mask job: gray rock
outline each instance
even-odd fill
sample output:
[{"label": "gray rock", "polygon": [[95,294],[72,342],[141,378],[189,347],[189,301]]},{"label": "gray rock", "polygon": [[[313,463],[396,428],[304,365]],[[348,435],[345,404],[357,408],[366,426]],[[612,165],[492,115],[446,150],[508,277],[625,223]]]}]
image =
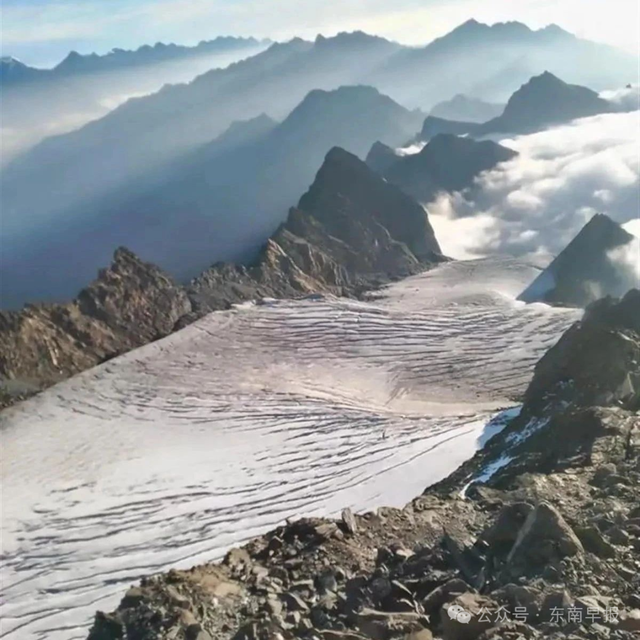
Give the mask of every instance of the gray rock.
[{"label": "gray rock", "polygon": [[512,565],[529,564],[538,569],[543,568],[546,562],[556,557],[573,556],[584,551],[582,544],[569,525],[555,508],[547,502],[541,502],[529,515],[519,532],[513,547],[507,558],[507,562]]},{"label": "gray rock", "polygon": [[633,633],[640,632],[640,609],[636,609],[628,612],[623,612],[620,616],[618,628],[624,631],[628,631]]}]

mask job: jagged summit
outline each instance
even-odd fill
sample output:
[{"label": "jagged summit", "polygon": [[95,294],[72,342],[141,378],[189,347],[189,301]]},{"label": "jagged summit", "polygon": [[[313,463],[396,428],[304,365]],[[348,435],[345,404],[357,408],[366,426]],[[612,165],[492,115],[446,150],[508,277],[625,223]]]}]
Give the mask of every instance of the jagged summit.
[{"label": "jagged summit", "polygon": [[267,243],[254,263],[247,268],[233,265],[215,265],[192,282],[188,291],[198,314],[223,308],[240,301],[262,297],[293,297],[312,292],[327,292],[340,295],[350,295],[373,284],[417,272],[443,259],[425,210],[396,187],[386,182],[354,155],[337,146],[328,152],[312,184]]},{"label": "jagged summit", "polygon": [[371,169],[383,175],[394,163],[398,161],[399,157],[395,150],[391,147],[377,140],[372,146],[367,155],[365,162]]},{"label": "jagged summit", "polygon": [[382,180],[354,155],[338,147],[334,147],[328,153],[309,191],[301,198],[298,206],[335,230],[343,224],[351,224],[354,216],[368,224],[377,223],[387,229],[392,239],[406,244],[418,260],[428,261],[441,251],[423,208],[398,188]]},{"label": "jagged summit", "polygon": [[605,214],[596,214],[569,244],[526,290],[520,295],[519,299],[526,302],[543,302],[566,306],[586,307],[590,303],[605,295],[622,296],[629,289],[638,284],[637,277],[632,265],[634,245],[640,242]]},{"label": "jagged summit", "polygon": [[192,310],[186,294],[173,280],[154,265],[142,261],[130,250],[120,246],[114,253],[112,265],[99,271],[98,277],[80,292],[73,302],[62,304],[27,305],[21,312],[0,312],[0,378],[23,382],[36,388],[47,386],[122,353],[171,333],[178,319]]}]

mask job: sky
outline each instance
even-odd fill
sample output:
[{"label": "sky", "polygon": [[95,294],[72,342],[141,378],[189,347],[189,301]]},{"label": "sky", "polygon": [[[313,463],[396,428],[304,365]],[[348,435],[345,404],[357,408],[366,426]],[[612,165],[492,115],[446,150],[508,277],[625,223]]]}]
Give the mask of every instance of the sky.
[{"label": "sky", "polygon": [[268,37],[280,41],[295,36],[311,38],[320,33],[329,36],[341,31],[363,30],[408,44],[425,44],[471,18],[488,23],[517,20],[539,29],[553,22],[581,37],[607,43],[637,53],[640,48],[640,3],[635,0],[485,0],[481,4],[474,0],[341,0],[339,4],[321,0],[2,0],[1,17],[2,55],[11,55],[37,67],[55,65],[71,50],[104,53],[115,47],[132,48],[159,41],[192,44],[221,35]]}]

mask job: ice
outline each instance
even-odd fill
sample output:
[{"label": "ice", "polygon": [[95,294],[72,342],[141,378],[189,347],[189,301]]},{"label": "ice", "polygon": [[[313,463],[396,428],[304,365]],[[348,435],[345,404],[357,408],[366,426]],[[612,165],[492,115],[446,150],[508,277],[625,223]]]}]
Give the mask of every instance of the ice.
[{"label": "ice", "polygon": [[73,378],[2,414],[2,637],[13,640],[85,638],[94,610],[114,608],[127,586],[143,576],[175,566],[186,567],[220,557],[228,549],[294,516],[338,514],[344,506],[359,512],[384,505],[401,506],[470,457],[496,429],[495,415],[517,403],[540,356],[578,316],[578,311],[517,303],[514,298],[537,276],[538,269],[508,258],[452,263],[395,284],[364,302],[315,295],[302,300],[247,304],[226,312],[212,314],[182,331]]}]

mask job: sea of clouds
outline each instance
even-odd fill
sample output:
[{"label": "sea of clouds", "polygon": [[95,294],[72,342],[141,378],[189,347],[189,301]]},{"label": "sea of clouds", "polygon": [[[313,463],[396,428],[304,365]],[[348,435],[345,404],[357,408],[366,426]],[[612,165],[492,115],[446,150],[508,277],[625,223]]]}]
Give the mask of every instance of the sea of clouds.
[{"label": "sea of clouds", "polygon": [[[443,194],[428,206],[431,221],[444,252],[455,258],[469,258],[498,253],[539,258],[543,261],[560,252],[595,213],[604,213],[623,225],[628,232],[640,237],[640,110],[635,112],[606,114],[579,120],[541,132],[509,138],[497,138],[500,143],[517,151],[519,156],[478,177],[475,186],[463,193]],[[634,241],[611,257],[615,260],[630,264],[638,273],[640,262],[640,241]],[[621,90],[610,97],[622,102],[638,92]]]}]

